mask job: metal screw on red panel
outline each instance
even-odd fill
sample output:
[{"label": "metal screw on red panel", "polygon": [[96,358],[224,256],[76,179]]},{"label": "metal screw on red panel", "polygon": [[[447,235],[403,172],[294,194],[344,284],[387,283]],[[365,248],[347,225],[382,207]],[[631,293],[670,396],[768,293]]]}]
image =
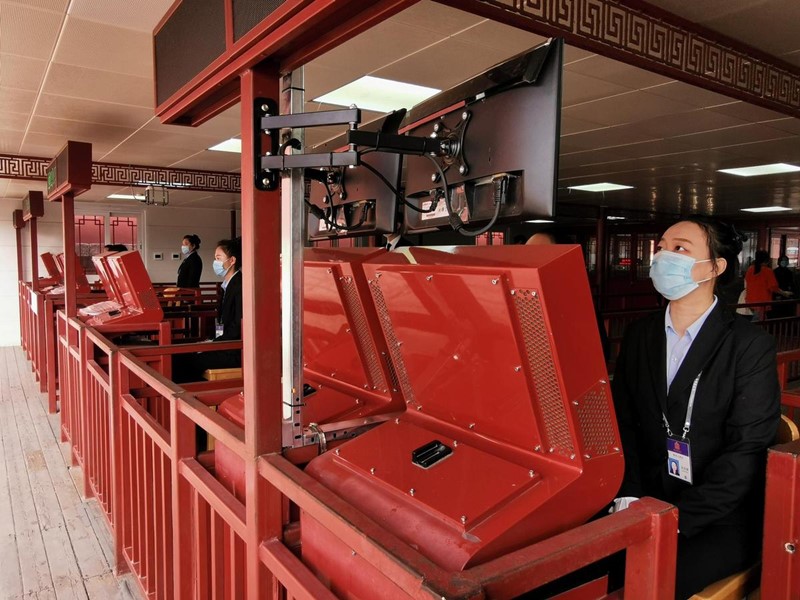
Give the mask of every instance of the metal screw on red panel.
[{"label": "metal screw on red panel", "polygon": [[356,554],[355,550],[351,550],[351,556],[356,556]]},{"label": "metal screw on red panel", "polygon": [[395,418],[395,424],[399,424],[400,422],[399,418]]},{"label": "metal screw on red panel", "polygon": [[607,380],[603,379],[602,380],[601,378],[600,383],[605,385],[606,383],[607,385]]},{"label": "metal screw on red panel", "polygon": [[535,474],[534,470],[530,469],[532,470],[529,470],[529,477],[533,478]]},{"label": "metal screw on red panel", "polygon": [[585,454],[582,456],[586,459],[590,459],[591,457],[592,456],[588,454]]},{"label": "metal screw on red panel", "polygon": [[332,269],[328,268],[327,271],[327,273],[332,273]]},{"label": "metal screw on red panel", "polygon": [[428,275],[426,278],[427,281],[431,281],[433,279],[433,275]]},{"label": "metal screw on red panel", "polygon": [[538,446],[535,446],[534,450],[538,452],[541,451],[542,448],[541,445],[536,445]]},{"label": "metal screw on red panel", "polygon": [[453,359],[457,361],[458,359],[459,361],[459,355],[455,354],[457,355],[453,355]]},{"label": "metal screw on red panel", "polygon": [[570,455],[570,459],[573,460],[574,460],[576,456],[574,453]]},{"label": "metal screw on red panel", "polygon": [[410,495],[413,496],[414,496],[416,492],[414,488],[411,488],[409,491]]},{"label": "metal screw on red panel", "polygon": [[462,524],[466,524],[467,519],[466,515],[462,515],[460,518]]},{"label": "metal screw on red panel", "polygon": [[521,370],[521,366],[516,366],[514,369],[515,372],[520,372]]},{"label": "metal screw on red panel", "polygon": [[796,552],[796,548],[795,544],[789,542],[785,544],[785,548],[786,552],[792,554]]},{"label": "metal screw on red panel", "polygon": [[531,292],[531,294],[534,298],[538,297],[538,292],[534,290],[534,291]]},{"label": "metal screw on red panel", "polygon": [[355,401],[356,404],[360,404],[361,403],[360,399],[356,398]]},{"label": "metal screw on red panel", "polygon": [[422,406],[420,405],[419,404],[416,408],[417,411],[421,411],[422,410]]},{"label": "metal screw on red panel", "polygon": [[370,469],[370,473],[374,475],[375,473],[375,468],[373,467],[371,468]]},{"label": "metal screw on red panel", "polygon": [[336,451],[334,451],[337,456],[340,455],[340,452],[338,448],[336,449],[334,450]]},{"label": "metal screw on red panel", "polygon": [[576,406],[578,406],[578,404],[579,404],[577,400],[573,400],[575,401],[572,401],[572,404]]},{"label": "metal screw on red panel", "polygon": [[471,423],[469,426],[470,431],[475,429],[475,423]]},{"label": "metal screw on red panel", "polygon": [[458,446],[458,441],[456,440],[453,441],[453,446],[456,447]]},{"label": "metal screw on red panel", "polygon": [[554,447],[550,447],[549,449],[549,453],[554,453],[555,449]]},{"label": "metal screw on red panel", "polygon": [[492,279],[492,283],[493,285],[497,285],[498,281],[497,279]]}]

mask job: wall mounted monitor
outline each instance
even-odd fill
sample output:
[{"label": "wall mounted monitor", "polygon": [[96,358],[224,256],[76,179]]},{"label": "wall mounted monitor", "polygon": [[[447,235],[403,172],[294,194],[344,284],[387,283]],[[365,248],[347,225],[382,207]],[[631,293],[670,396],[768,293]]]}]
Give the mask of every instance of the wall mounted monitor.
[{"label": "wall mounted monitor", "polygon": [[[402,157],[398,154],[383,152],[372,152],[361,155],[359,166],[307,171],[311,180],[309,192],[308,221],[308,238],[313,241],[393,232],[396,226],[397,200],[395,190],[399,189]],[[315,152],[332,151],[321,146]]]},{"label": "wall mounted monitor", "polygon": [[[519,221],[554,216],[557,187],[563,47],[563,40],[554,39],[545,44],[494,67],[479,75],[416,106],[405,118],[405,129],[411,137],[438,139],[445,150],[436,156],[408,156],[406,164],[405,196],[407,201],[425,212],[404,207],[404,230],[413,232],[454,227],[454,218],[461,222],[461,227],[475,231],[480,225]],[[451,211],[447,210],[442,187],[446,184]]]}]

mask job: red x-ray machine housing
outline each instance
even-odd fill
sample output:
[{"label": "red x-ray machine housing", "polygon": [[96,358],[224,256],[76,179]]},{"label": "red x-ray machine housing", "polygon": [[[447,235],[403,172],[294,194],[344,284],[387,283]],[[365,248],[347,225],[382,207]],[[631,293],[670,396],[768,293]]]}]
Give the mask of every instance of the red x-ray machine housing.
[{"label": "red x-ray machine housing", "polygon": [[95,326],[114,324],[140,324],[161,322],[164,317],[163,312],[142,259],[138,251],[105,252],[93,257],[93,261],[107,294],[108,300],[88,306],[79,310],[79,315],[83,317],[88,325]]},{"label": "red x-ray machine housing", "polygon": [[[388,253],[383,249],[365,248],[318,249],[309,247],[304,256],[303,339],[304,382],[314,391],[304,396],[302,420],[306,427],[313,424],[317,431],[331,440],[375,417],[404,410],[405,404],[391,364],[391,353],[382,334],[380,321],[370,293],[364,267],[365,261],[378,260]],[[215,465],[217,477],[240,498],[244,498],[244,466],[240,458],[224,446],[217,444],[215,452]],[[219,413],[243,428],[244,400],[240,393],[220,404]]]},{"label": "red x-ray machine housing", "polygon": [[[453,571],[469,568],[585,522],[614,497],[622,477],[623,461],[595,316],[580,248],[572,246],[410,248],[365,262],[364,269],[407,410],[399,416],[312,460],[305,471],[441,568]],[[301,514],[302,558],[343,597],[373,597],[384,576],[354,555],[334,534],[306,514]],[[426,468],[412,461],[413,453],[436,441],[451,452]],[[388,583],[380,588],[382,598],[408,596]]]},{"label": "red x-ray machine housing", "polygon": [[[51,294],[64,294],[64,253],[55,254],[48,252],[39,255],[48,274],[48,278],[40,278],[39,282],[40,288]],[[80,257],[75,256],[75,273],[77,290],[79,294],[88,294],[90,291],[90,286],[86,275],[85,270],[80,262]]]}]

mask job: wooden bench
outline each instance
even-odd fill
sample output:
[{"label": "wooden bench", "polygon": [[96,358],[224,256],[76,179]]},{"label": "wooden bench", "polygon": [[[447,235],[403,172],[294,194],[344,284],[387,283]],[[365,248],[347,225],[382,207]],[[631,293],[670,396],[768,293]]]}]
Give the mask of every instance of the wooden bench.
[{"label": "wooden bench", "polygon": [[243,377],[242,372],[242,368],[221,368],[219,369],[208,369],[204,371],[203,378],[209,381],[214,381],[232,379],[240,379]]}]

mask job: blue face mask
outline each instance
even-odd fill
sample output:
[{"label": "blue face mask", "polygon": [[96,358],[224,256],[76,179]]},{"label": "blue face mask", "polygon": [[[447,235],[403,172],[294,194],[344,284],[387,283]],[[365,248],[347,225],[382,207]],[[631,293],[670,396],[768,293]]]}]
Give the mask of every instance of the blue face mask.
[{"label": "blue face mask", "polygon": [[685,296],[699,287],[699,283],[709,281],[711,277],[696,283],[692,277],[692,269],[696,263],[708,262],[712,259],[697,260],[690,256],[669,251],[662,250],[653,256],[650,272],[650,276],[657,291],[668,300],[677,300]]},{"label": "blue face mask", "polygon": [[185,255],[189,254],[191,250],[189,246],[183,245],[181,247],[181,251],[183,255]]},{"label": "blue face mask", "polygon": [[213,263],[213,268],[214,272],[217,276],[221,277],[225,276],[229,269],[224,267],[224,261],[215,260]]}]

